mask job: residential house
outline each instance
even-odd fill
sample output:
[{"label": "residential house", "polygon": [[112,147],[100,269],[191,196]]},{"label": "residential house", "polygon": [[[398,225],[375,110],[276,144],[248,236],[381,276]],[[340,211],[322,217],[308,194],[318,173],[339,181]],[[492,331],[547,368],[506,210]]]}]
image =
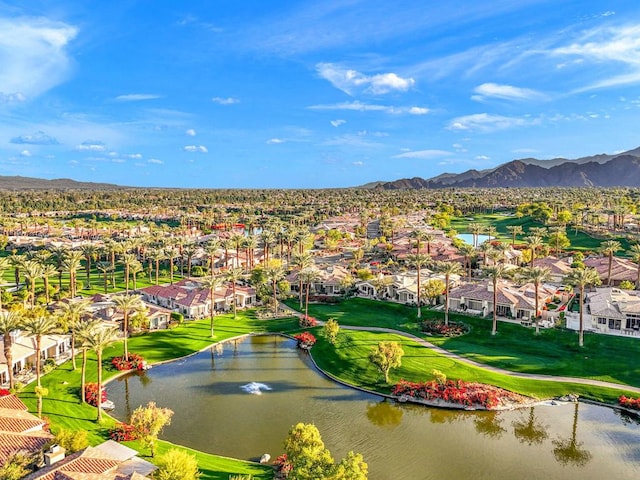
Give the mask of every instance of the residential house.
[{"label": "residential house", "polygon": [[[640,336],[640,292],[608,287],[603,287],[586,294],[583,316],[583,329],[601,333],[634,336]],[[567,327],[575,330],[579,330],[579,312],[573,312],[566,315]]]},{"label": "residential house", "polygon": [[[615,286],[619,286],[622,281],[629,281],[635,284],[637,277],[638,265],[627,259],[613,256],[612,260],[611,277],[611,285]],[[585,266],[593,268],[597,270],[603,284],[609,284],[609,256],[603,257],[587,257],[584,261]]]}]

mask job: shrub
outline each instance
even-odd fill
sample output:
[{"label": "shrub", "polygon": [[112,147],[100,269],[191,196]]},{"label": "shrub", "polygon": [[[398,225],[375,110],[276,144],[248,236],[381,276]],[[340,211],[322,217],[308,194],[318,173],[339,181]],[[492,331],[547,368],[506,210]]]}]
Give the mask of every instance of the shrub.
[{"label": "shrub", "polygon": [[288,459],[287,453],[282,455],[278,456],[274,462],[275,469],[281,478],[287,478],[291,472],[293,468],[292,463]]},{"label": "shrub", "polygon": [[[90,405],[98,407],[98,387],[97,383],[85,383],[85,396],[86,402]],[[103,386],[100,398],[100,405],[107,400],[107,394]]]},{"label": "shrub", "polygon": [[301,328],[309,328],[317,326],[317,321],[314,317],[306,316],[301,316],[299,320],[299,324]]},{"label": "shrub", "polygon": [[0,397],[2,397],[10,395],[12,393],[7,389],[0,389]]},{"label": "shrub", "polygon": [[130,441],[138,439],[138,436],[135,429],[132,425],[124,423],[118,423],[115,427],[109,430],[109,435],[110,439],[119,442],[126,441]]},{"label": "shrub", "polygon": [[125,361],[124,357],[114,357],[111,362],[114,367],[119,371],[128,370],[144,370],[146,367],[146,362],[142,356],[138,354],[132,353],[128,353],[128,361]]},{"label": "shrub", "polygon": [[428,334],[449,337],[454,337],[463,335],[468,333],[468,328],[465,324],[458,322],[450,322],[446,326],[443,321],[437,320],[426,320],[422,322],[421,327],[422,331]]},{"label": "shrub", "polygon": [[314,335],[309,332],[303,332],[294,336],[294,337],[298,342],[298,346],[302,348],[309,348],[316,343],[316,339]]},{"label": "shrub", "polygon": [[620,396],[618,400],[619,404],[620,405],[624,407],[636,410],[640,410],[640,397],[636,398],[627,397],[623,395],[621,396]]},{"label": "shrub", "polygon": [[64,448],[67,455],[81,450],[85,448],[89,445],[87,434],[87,432],[82,430],[74,431],[60,429],[55,436],[54,442]]},{"label": "shrub", "polygon": [[499,405],[501,398],[508,398],[512,396],[511,392],[488,385],[477,383],[468,383],[461,380],[446,380],[443,384],[435,380],[424,382],[410,382],[402,380],[392,388],[392,394],[395,396],[401,396],[405,395],[416,399],[425,400],[441,400],[466,406],[470,406],[479,405],[489,409],[493,408]]},{"label": "shrub", "polygon": [[171,320],[176,322],[181,325],[184,320],[184,316],[182,313],[176,312],[172,312],[170,315]]},{"label": "shrub", "polygon": [[157,463],[158,469],[154,474],[154,479],[159,480],[194,480],[200,478],[201,474],[198,469],[196,457],[183,450],[172,448],[160,457]]}]

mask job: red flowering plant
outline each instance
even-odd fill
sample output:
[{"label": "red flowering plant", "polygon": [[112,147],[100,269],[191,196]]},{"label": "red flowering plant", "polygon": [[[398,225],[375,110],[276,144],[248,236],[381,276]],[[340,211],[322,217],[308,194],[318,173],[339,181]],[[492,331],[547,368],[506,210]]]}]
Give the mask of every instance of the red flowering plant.
[{"label": "red flowering plant", "polygon": [[146,363],[144,359],[141,355],[134,353],[128,353],[128,361],[125,361],[124,357],[114,357],[111,362],[114,367],[119,371],[130,370],[144,370],[146,366]]},{"label": "red flowering plant", "polygon": [[[492,386],[478,383],[470,383],[459,380],[446,380],[442,382],[435,380],[424,382],[411,382],[402,380],[392,388],[392,394],[395,396],[407,396],[422,400],[441,400],[448,402],[470,407],[475,405],[479,405],[488,409],[495,408],[500,402],[500,398],[502,390]],[[504,391],[504,395],[508,396],[509,392]]]},{"label": "red flowering plant", "polygon": [[637,398],[627,397],[623,395],[618,398],[619,405],[628,408],[636,410],[640,410],[640,397]]},{"label": "red flowering plant", "polygon": [[109,435],[110,439],[119,442],[126,441],[130,441],[138,439],[138,435],[133,425],[128,424],[124,423],[117,423],[115,427],[109,430]]},{"label": "red flowering plant", "polygon": [[2,397],[6,396],[11,395],[11,392],[7,389],[1,389],[0,387],[0,397]]},{"label": "red flowering plant", "polygon": [[287,454],[283,454],[278,456],[274,462],[274,465],[279,478],[287,478],[290,473],[293,469],[293,465],[288,459]]},{"label": "red flowering plant", "polygon": [[297,341],[300,348],[308,349],[316,343],[316,339],[314,335],[309,332],[303,332],[294,336]]},{"label": "red flowering plant", "polygon": [[[94,406],[98,406],[98,387],[97,383],[85,383],[85,399],[88,404]],[[107,399],[107,395],[105,390],[103,386],[100,398],[100,404],[104,403]]]},{"label": "red flowering plant", "polygon": [[465,324],[458,322],[450,322],[447,326],[443,321],[437,320],[424,320],[421,325],[422,331],[428,334],[449,337],[461,336],[468,333],[468,328]]},{"label": "red flowering plant", "polygon": [[308,316],[301,316],[299,320],[299,323],[300,327],[305,328],[309,328],[317,326],[317,321],[314,317]]}]

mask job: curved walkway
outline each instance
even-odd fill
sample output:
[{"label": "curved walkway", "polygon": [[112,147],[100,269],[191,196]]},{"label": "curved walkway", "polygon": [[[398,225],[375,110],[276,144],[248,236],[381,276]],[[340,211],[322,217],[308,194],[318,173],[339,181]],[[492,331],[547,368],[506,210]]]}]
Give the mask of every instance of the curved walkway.
[{"label": "curved walkway", "polygon": [[[429,342],[423,338],[417,336],[410,333],[388,328],[380,327],[369,327],[340,325],[341,329],[349,330],[385,332],[399,335],[414,341],[425,347],[435,351],[444,356],[470,365],[505,375],[527,379],[560,382],[567,382],[580,384],[597,386],[640,393],[640,387],[636,387],[622,384],[597,380],[575,377],[554,376],[550,375],[533,374],[514,372],[478,362],[456,354],[446,350]],[[295,313],[296,316],[301,316],[301,313],[283,304],[280,305],[289,311]],[[318,325],[323,325],[324,321],[318,321]]]}]

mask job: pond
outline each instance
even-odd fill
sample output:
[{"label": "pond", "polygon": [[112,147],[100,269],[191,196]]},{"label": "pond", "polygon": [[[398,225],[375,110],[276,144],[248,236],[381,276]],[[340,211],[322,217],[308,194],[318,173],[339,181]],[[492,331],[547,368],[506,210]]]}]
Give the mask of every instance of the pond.
[{"label": "pond", "polygon": [[[469,233],[462,233],[455,236],[460,239],[467,244],[472,245],[474,245],[473,240],[473,234]],[[480,245],[489,239],[489,235],[480,234],[478,235],[477,236],[477,245]]]},{"label": "pond", "polygon": [[295,348],[295,341],[278,336],[256,336],[214,347],[193,356],[122,377],[107,384],[108,397],[116,403],[115,417],[125,421],[133,409],[152,400],[175,411],[172,424],[163,431],[163,438],[198,450],[243,459],[256,459],[266,452],[274,458],[282,452],[282,443],[290,427],[297,422],[315,423],[334,458],[340,459],[350,450],[362,453],[369,466],[371,480],[411,479],[550,479],[637,479],[640,474],[640,428],[638,420],[623,416],[611,409],[582,403],[537,407],[505,412],[465,412],[398,404],[336,384],[314,369],[307,355]]}]

